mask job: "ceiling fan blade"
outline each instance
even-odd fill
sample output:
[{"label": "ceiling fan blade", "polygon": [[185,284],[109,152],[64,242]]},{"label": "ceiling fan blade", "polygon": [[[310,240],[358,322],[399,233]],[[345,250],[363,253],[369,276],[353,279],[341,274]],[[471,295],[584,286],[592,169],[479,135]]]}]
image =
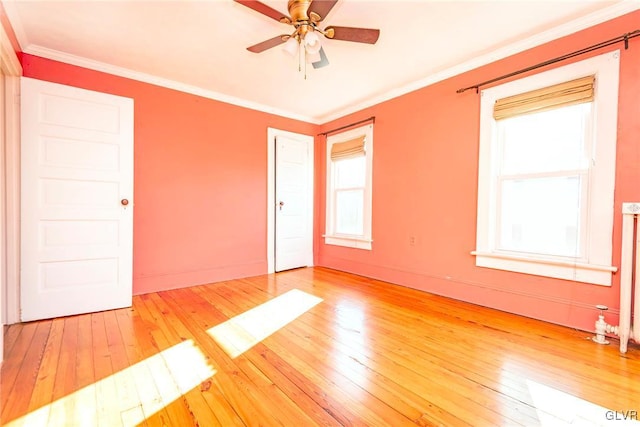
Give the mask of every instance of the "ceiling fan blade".
[{"label": "ceiling fan blade", "polygon": [[329,62],[325,52],[322,46],[319,52],[321,58],[320,60],[313,63],[312,64],[313,68],[316,69],[324,67],[330,64],[329,63]]},{"label": "ceiling fan blade", "polygon": [[285,42],[284,37],[281,35],[264,41],[255,45],[248,47],[247,50],[254,53],[259,53],[284,43]]},{"label": "ceiling fan blade", "polygon": [[329,37],[336,40],[350,41],[362,43],[375,44],[379,38],[380,30],[374,29],[359,28],[335,26],[330,26],[325,29],[326,32],[334,31],[333,37]]},{"label": "ceiling fan blade", "polygon": [[314,12],[318,14],[321,18],[319,22],[324,19],[327,15],[332,9],[334,7],[338,0],[313,0],[309,8],[309,12]]},{"label": "ceiling fan blade", "polygon": [[259,1],[235,0],[233,0],[249,8],[254,10],[275,20],[279,21],[283,18],[287,18],[287,16],[282,13]]}]

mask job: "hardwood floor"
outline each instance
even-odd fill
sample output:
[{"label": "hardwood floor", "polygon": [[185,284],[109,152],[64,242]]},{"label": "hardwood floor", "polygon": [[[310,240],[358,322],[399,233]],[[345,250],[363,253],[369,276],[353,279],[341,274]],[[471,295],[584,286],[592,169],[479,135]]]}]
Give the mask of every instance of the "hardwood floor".
[{"label": "hardwood floor", "polygon": [[604,347],[591,342],[589,334],[328,269],[304,269],[134,297],[133,308],[13,325],[5,333],[5,358],[0,377],[1,424],[13,426],[220,425],[284,425],[288,426],[341,425],[399,426],[407,425],[500,426],[622,425],[640,416],[640,347],[631,344],[628,354],[620,356],[616,342]]}]

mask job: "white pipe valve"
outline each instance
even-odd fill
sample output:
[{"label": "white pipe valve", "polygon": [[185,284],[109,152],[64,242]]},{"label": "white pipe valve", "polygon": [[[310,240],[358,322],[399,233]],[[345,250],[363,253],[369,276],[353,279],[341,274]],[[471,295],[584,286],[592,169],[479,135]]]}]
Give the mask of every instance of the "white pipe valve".
[{"label": "white pipe valve", "polygon": [[610,343],[606,339],[606,335],[607,329],[612,326],[606,323],[604,319],[604,311],[608,310],[608,307],[604,305],[597,305],[596,307],[600,312],[598,319],[595,323],[595,331],[596,335],[592,338],[594,342],[605,345]]}]

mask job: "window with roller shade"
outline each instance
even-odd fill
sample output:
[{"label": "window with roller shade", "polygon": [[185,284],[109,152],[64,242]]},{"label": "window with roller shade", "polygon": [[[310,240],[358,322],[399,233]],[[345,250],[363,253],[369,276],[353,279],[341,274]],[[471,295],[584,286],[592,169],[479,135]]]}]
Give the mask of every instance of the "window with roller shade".
[{"label": "window with roller shade", "polygon": [[372,164],[373,148],[373,125],[369,125],[327,137],[327,165],[326,220],[325,243],[363,249],[371,249]]},{"label": "window with roller shade", "polygon": [[616,269],[611,266],[618,80],[619,68],[618,52],[602,55],[482,91],[477,233],[476,265],[480,266],[604,285],[611,285],[611,273]]}]

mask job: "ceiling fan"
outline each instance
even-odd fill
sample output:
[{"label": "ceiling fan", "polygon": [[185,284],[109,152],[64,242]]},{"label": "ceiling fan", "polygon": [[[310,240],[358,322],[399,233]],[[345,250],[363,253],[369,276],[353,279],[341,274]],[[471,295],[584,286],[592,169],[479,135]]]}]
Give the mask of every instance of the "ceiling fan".
[{"label": "ceiling fan", "polygon": [[277,36],[247,48],[250,52],[259,53],[284,43],[284,50],[292,55],[304,53],[307,62],[311,63],[314,68],[320,68],[329,64],[318,33],[330,39],[372,44],[376,44],[381,30],[375,29],[359,28],[339,26],[332,26],[321,28],[320,23],[336,4],[338,0],[289,0],[288,5],[289,17],[259,1],[253,1],[235,0],[235,1],[264,15],[285,24],[291,25],[295,28],[292,33]]}]

